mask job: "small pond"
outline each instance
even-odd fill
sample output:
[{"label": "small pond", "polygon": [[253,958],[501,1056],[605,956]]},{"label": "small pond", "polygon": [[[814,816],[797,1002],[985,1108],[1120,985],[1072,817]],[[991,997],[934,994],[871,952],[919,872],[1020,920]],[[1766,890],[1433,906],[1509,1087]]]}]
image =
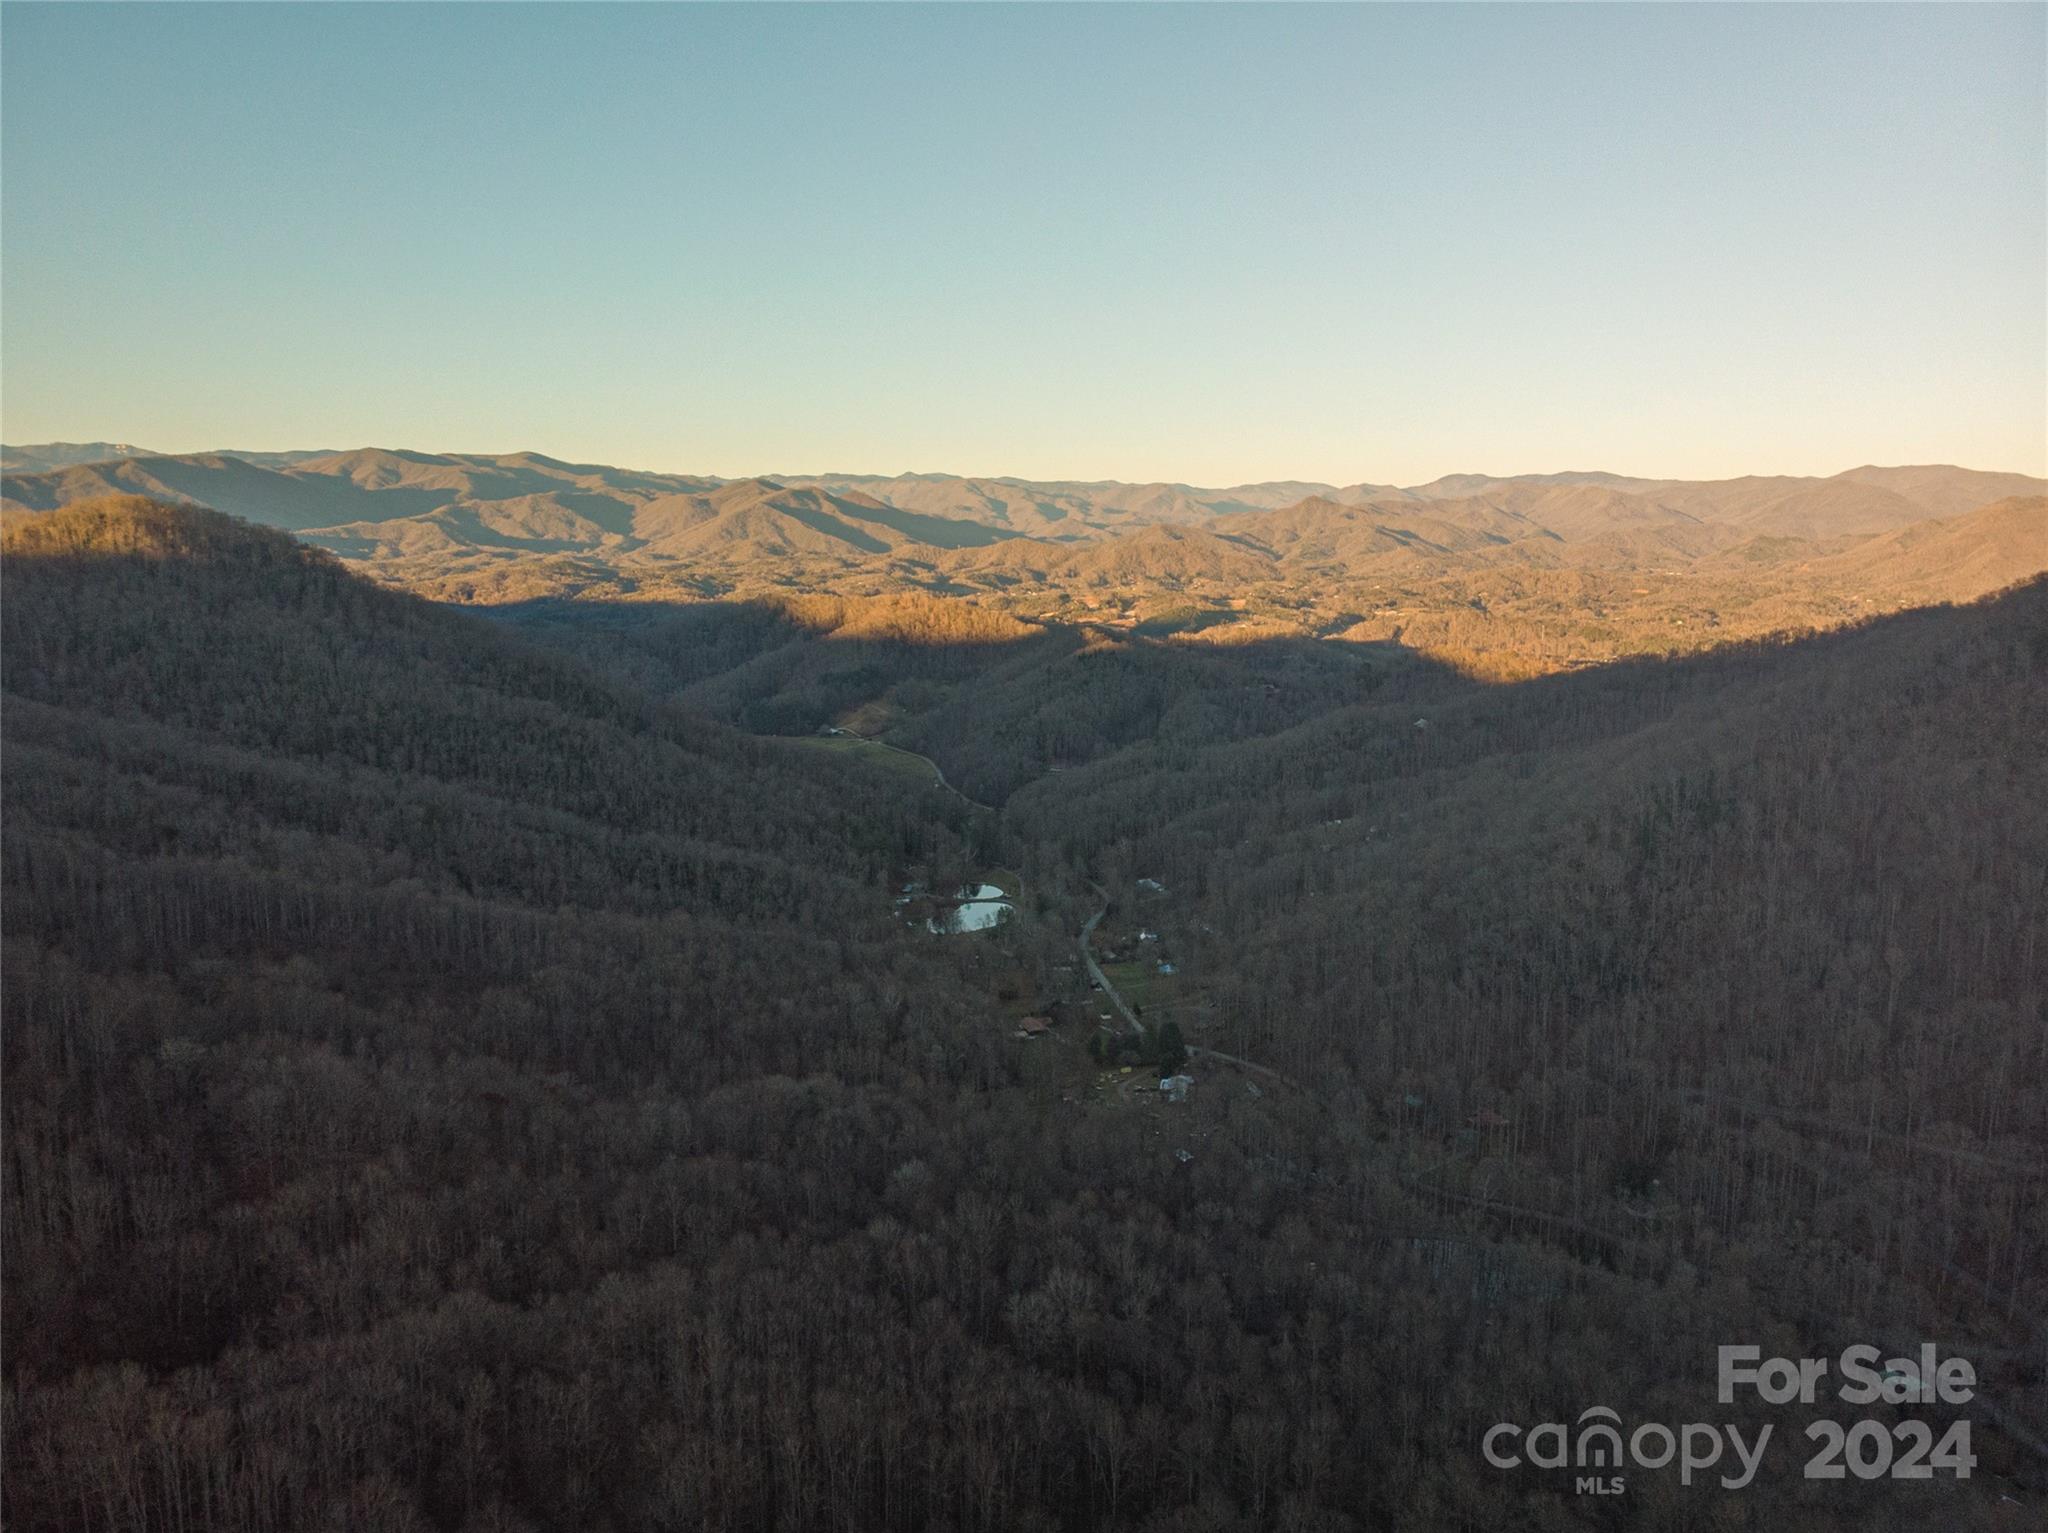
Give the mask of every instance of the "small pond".
[{"label": "small pond", "polygon": [[921,920],[927,930],[935,934],[951,934],[987,930],[999,924],[1013,912],[1014,906],[999,886],[982,883],[961,885],[952,897],[924,896],[911,885],[895,903],[913,923]]}]

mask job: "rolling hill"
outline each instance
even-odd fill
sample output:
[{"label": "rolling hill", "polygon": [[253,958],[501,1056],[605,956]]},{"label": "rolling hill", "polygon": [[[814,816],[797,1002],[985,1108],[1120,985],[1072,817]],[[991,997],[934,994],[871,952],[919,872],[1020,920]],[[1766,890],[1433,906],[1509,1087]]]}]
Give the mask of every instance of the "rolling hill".
[{"label": "rolling hill", "polygon": [[2035,496],[2048,492],[2048,481],[2024,474],[1983,472],[1946,465],[1890,467],[1863,466],[1835,476],[1837,480],[1874,486],[1895,493],[1921,507],[1928,517],[1953,517],[2003,498]]},{"label": "rolling hill", "polygon": [[[1010,536],[1084,542],[1151,525],[1195,525],[1257,516],[1297,505],[1403,507],[1514,539],[1502,516],[1570,540],[1697,522],[1751,534],[1816,540],[1891,530],[1925,518],[1956,516],[2003,498],[2048,492],[2048,480],[1940,466],[1853,469],[1829,479],[1759,476],[1720,481],[1644,480],[1597,472],[1512,476],[1454,475],[1411,488],[1288,481],[1208,490],[1188,485],[977,478],[936,474],[775,476],[744,481],[774,491],[813,492],[777,508],[790,517],[821,514],[866,525],[861,538],[836,527],[826,537],[864,553],[914,543],[941,549],[986,545]],[[106,493],[139,493],[212,506],[256,522],[301,531],[334,529],[375,549],[425,545],[388,525],[460,507],[506,506],[508,510],[480,521],[492,536],[443,526],[449,544],[510,548],[522,542],[595,544],[617,535],[633,550],[655,540],[628,523],[653,502],[707,496],[725,482],[715,478],[572,464],[531,452],[487,456],[370,449],[333,453],[162,455],[113,444],[50,444],[8,449],[4,506],[39,511]],[[768,548],[784,553],[805,542],[786,529],[765,535]],[[586,528],[560,520],[565,512],[591,522]]]},{"label": "rolling hill", "polygon": [[[1457,474],[1412,487],[1284,481],[1222,488],[923,474],[775,476],[733,480],[568,462],[537,453],[466,454],[367,449],[328,453],[161,455],[85,445],[11,448],[10,463],[53,465],[7,473],[0,505],[11,516],[122,492],[211,507],[304,537],[386,583],[449,602],[495,604],[559,597],[689,601],[811,589],[869,598],[916,591],[1122,624],[1162,621],[1168,604],[1193,600],[1202,610],[1171,621],[1212,634],[1352,629],[1374,611],[1399,613],[1380,633],[1541,667],[1667,647],[1689,648],[1778,628],[1824,627],[1925,592],[1964,600],[2048,567],[2048,539],[2028,501],[2048,488],[2043,480],[1943,466],[1853,469],[1831,478],[1754,476],[1718,481],[1647,480],[1594,471],[1508,476]],[[1960,523],[1934,542],[1912,528],[1931,519]],[[2016,499],[2002,516],[1969,520],[1981,507]],[[1898,533],[1899,542],[1859,552],[1862,541]]]},{"label": "rolling hill", "polygon": [[1076,544],[1017,539],[946,561],[945,568],[957,577],[992,573],[1057,587],[1124,588],[1172,583],[1205,582],[1224,586],[1271,577],[1271,560],[1214,529],[1220,524],[1197,526],[1155,524],[1118,536]]},{"label": "rolling hill", "polygon": [[2039,574],[2048,560],[2048,498],[2035,494],[2010,496],[1962,515],[1921,521],[1861,540],[1837,552],[1815,556],[1795,566],[1792,572],[1801,577],[1894,600],[1926,603],[1970,600]]}]

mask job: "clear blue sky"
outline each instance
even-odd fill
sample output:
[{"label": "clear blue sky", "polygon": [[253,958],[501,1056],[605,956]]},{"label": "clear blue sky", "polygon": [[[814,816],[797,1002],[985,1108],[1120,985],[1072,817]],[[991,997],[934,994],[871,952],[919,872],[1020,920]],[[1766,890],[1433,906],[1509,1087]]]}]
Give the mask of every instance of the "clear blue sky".
[{"label": "clear blue sky", "polygon": [[1449,471],[1830,472],[1872,460],[2048,470],[2048,7],[2004,6],[977,7],[9,5],[0,14],[0,426],[9,442],[112,437],[168,450],[379,445],[505,451],[716,473],[927,470],[1225,483],[1273,477],[1415,482]]}]

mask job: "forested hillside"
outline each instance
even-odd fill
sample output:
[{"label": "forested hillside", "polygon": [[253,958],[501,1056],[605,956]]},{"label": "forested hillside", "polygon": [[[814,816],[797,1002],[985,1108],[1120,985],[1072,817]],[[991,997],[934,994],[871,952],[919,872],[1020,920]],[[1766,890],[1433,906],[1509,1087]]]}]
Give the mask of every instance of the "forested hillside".
[{"label": "forested hillside", "polygon": [[1635,479],[1599,472],[1503,476],[1459,474],[1411,487],[1290,481],[1210,489],[1180,484],[1046,482],[933,474],[710,477],[565,462],[539,453],[471,454],[386,450],[166,456],[107,444],[9,448],[0,509],[15,516],[120,492],[200,504],[296,533],[384,583],[441,601],[473,606],[753,604],[828,594],[851,601],[951,600],[1014,620],[1243,642],[1333,635],[1394,643],[1490,680],[1518,679],[1632,656],[1689,653],[1781,632],[1821,631],[1907,605],[1976,598],[2048,569],[2048,483],[2025,475],[1936,466],[1860,468],[1829,477],[1755,476],[1709,481]]},{"label": "forested hillside", "polygon": [[[2048,581],[1969,607],[1885,616],[1835,633],[1493,686],[1385,641],[1293,635],[1223,646],[1180,624],[1115,632],[899,592],[645,610],[544,603],[497,624],[373,585],[318,549],[201,509],[122,498],[10,520],[0,566],[4,694],[6,1522],[47,1529],[1459,1529],[2004,1529],[2048,1494],[2047,1271]],[[1927,1338],[1977,1363],[1977,1475],[1967,1482],[1805,1481],[1807,1409],[1713,1405],[1715,1346],[1746,1341],[1795,1356]],[[1746,1491],[1643,1472],[1615,1498],[1576,1496],[1570,1472],[1490,1469],[1478,1449],[1489,1424],[1570,1420],[1600,1402],[1636,1421],[1774,1423],[1780,1440]],[[1016,908],[990,932],[935,936],[893,901],[988,878]],[[922,762],[824,750],[814,731],[865,709],[993,811],[938,788]],[[1076,934],[1138,1008],[1127,1028],[1088,985]],[[1145,1087],[1174,1047],[1194,1082],[1184,1101]]]},{"label": "forested hillside", "polygon": [[941,757],[949,774],[978,799],[997,804],[1022,785],[1144,741],[1173,748],[1276,732],[1400,682],[1394,695],[1414,699],[1470,683],[1393,644],[1319,642],[1285,630],[1251,643],[1180,642],[1178,621],[1127,628],[1021,620],[979,605],[918,595],[881,598],[783,598],[741,603],[650,604],[534,603],[495,614],[518,634],[753,732],[802,736],[837,726]]},{"label": "forested hillside", "polygon": [[[1215,974],[1212,1001],[1220,1045],[1309,1076],[1374,1083],[1357,1105],[1366,1120],[1401,1126],[1404,1095],[1457,1122],[1483,1110],[1509,1120],[1475,1180],[1570,1218],[1607,1214],[1631,1167],[1662,1168],[1661,1215],[1706,1238],[1778,1248],[1774,1282],[1806,1283],[1803,1303],[1847,1293],[1857,1307],[1901,1298],[1968,1305],[1979,1288],[2019,1316],[2043,1307],[2048,960],[2048,581],[1971,609],[1915,613],[1821,640],[1740,648],[1676,664],[1626,666],[1516,687],[1442,692],[1426,715],[1396,703],[1343,709],[1275,737],[1188,751],[1145,746],[1014,796],[1008,814],[1017,835],[1118,880],[1139,872],[1182,892],[1172,913],[1192,954]],[[1780,1241],[1796,1223],[1803,1277]]]}]

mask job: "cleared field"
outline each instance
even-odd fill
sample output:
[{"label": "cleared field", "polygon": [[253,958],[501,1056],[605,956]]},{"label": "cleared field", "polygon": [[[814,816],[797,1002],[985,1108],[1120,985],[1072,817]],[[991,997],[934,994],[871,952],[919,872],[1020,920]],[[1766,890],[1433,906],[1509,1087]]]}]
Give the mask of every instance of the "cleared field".
[{"label": "cleared field", "polygon": [[791,743],[813,750],[861,757],[877,767],[923,781],[935,781],[935,772],[930,763],[918,756],[894,749],[875,741],[849,736],[790,736]]},{"label": "cleared field", "polygon": [[1130,1004],[1143,1009],[1146,1014],[1169,1014],[1180,1004],[1190,999],[1179,975],[1162,975],[1157,972],[1155,961],[1147,960],[1101,964],[1103,972],[1120,995]]}]

